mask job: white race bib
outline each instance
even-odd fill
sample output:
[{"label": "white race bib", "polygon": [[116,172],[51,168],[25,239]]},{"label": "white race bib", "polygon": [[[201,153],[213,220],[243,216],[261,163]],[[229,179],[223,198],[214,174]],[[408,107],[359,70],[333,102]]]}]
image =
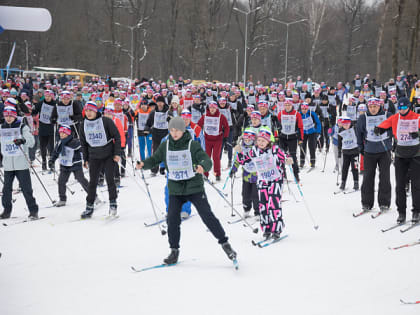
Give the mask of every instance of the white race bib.
[{"label": "white race bib", "polygon": [[61,165],[69,167],[73,165],[73,163],[74,149],[64,146],[63,152],[61,152],[59,156],[60,162]]},{"label": "white race bib", "polygon": [[168,129],[168,121],[167,123],[168,112],[155,112],[154,117],[154,128],[159,129]]},{"label": "white race bib", "polygon": [[366,115],[366,126],[367,134],[366,139],[369,141],[373,142],[377,142],[382,141],[388,138],[388,137],[387,133],[383,133],[382,135],[376,135],[374,132],[374,128],[384,121],[386,119],[385,115],[374,116],[370,116]]},{"label": "white race bib", "polygon": [[1,151],[3,156],[14,157],[20,156],[24,154],[22,152],[17,145],[15,145],[13,141],[16,139],[21,139],[22,137],[20,129],[20,127],[16,128],[2,128],[0,129],[1,133]]},{"label": "white race bib", "polygon": [[418,132],[419,128],[419,121],[418,119],[410,120],[402,120],[400,114],[397,126],[397,140],[398,145],[403,146],[414,146],[419,144],[419,139],[418,137],[414,139],[411,137],[410,133],[414,132]]},{"label": "white race bib", "polygon": [[150,113],[138,113],[137,120],[137,126],[138,130],[144,131],[146,124],[149,114]]},{"label": "white race bib", "polygon": [[232,126],[232,118],[230,108],[219,108],[220,113],[225,116],[228,122],[228,125],[231,126]]},{"label": "white race bib", "polygon": [[107,144],[107,140],[106,133],[104,127],[103,120],[104,119],[101,118],[94,120],[88,120],[86,119],[84,123],[84,129],[86,140],[89,145],[93,147],[97,147],[104,146]]},{"label": "white race bib", "polygon": [[303,119],[302,118],[303,126],[304,130],[307,131],[311,129],[315,126],[311,115],[309,115],[309,116]]},{"label": "white race bib", "polygon": [[220,116],[216,117],[205,116],[204,123],[204,132],[208,135],[214,136],[218,136],[219,134],[219,130]]},{"label": "white race bib", "polygon": [[51,124],[51,117],[54,107],[54,106],[43,103],[41,107],[41,111],[39,117],[39,121],[45,124]]},{"label": "white race bib", "polygon": [[281,133],[287,135],[291,135],[296,133],[296,114],[294,115],[283,115],[285,114],[281,115],[281,122],[282,128]]},{"label": "white race bib", "polygon": [[258,178],[261,182],[261,180],[268,181],[273,181],[281,177],[279,170],[277,168],[275,161],[275,157],[271,154],[267,152],[261,155],[259,154],[257,150],[253,150],[255,151],[257,156],[253,158],[257,172]]},{"label": "white race bib", "polygon": [[339,134],[342,138],[342,149],[345,150],[350,150],[355,148],[359,145],[357,145],[357,140],[354,128],[349,128],[351,129],[344,130],[339,133]]},{"label": "white race bib", "polygon": [[190,148],[192,140],[189,141],[188,149],[179,151],[169,151],[169,140],[167,140],[166,147],[167,147],[166,154],[166,161],[168,168],[168,179],[176,181],[183,180],[187,180],[195,176],[193,169]]},{"label": "white race bib", "polygon": [[57,122],[62,125],[66,125],[70,126],[74,123],[73,122],[70,118],[73,114],[73,107],[72,105],[62,106],[57,105],[57,116],[58,114]]}]

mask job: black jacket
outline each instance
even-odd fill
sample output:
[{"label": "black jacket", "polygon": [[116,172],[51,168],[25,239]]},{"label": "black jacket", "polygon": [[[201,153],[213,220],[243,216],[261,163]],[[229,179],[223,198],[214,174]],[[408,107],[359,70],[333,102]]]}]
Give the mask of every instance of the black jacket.
[{"label": "black jacket", "polygon": [[65,146],[70,148],[74,150],[74,153],[72,161],[73,165],[71,166],[65,166],[60,164],[60,167],[61,171],[76,171],[83,168],[82,167],[81,144],[79,139],[76,139],[71,135],[66,138],[59,141],[56,146],[51,156],[50,160],[53,164],[59,157],[60,153],[63,151]]},{"label": "black jacket", "polygon": [[54,106],[54,108],[52,112],[50,120],[51,120],[51,124],[46,124],[40,121],[39,122],[39,136],[50,136],[54,135],[54,125],[56,122],[57,118],[56,101],[54,100],[50,100],[52,101],[48,102],[45,100],[43,101],[35,104],[34,108],[32,111],[32,116],[36,116],[36,115],[41,113],[42,106],[44,103],[48,105]]},{"label": "black jacket", "polygon": [[101,113],[97,113],[97,117],[92,120],[102,119],[106,135],[107,140],[107,144],[103,146],[97,147],[92,147],[87,143],[85,134],[84,130],[84,126],[85,120],[89,120],[87,118],[81,123],[80,132],[80,139],[84,161],[89,161],[93,159],[106,159],[115,156],[120,155],[121,147],[121,140],[119,132],[115,124],[112,119],[106,117],[102,117]]}]

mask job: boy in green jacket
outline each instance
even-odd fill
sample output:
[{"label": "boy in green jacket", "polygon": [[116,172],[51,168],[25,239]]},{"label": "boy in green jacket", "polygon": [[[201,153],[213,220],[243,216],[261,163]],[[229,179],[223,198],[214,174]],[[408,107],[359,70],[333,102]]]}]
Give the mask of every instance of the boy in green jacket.
[{"label": "boy in green jacket", "polygon": [[192,140],[189,131],[186,132],[185,123],[181,117],[175,117],[170,120],[168,128],[170,133],[168,140],[161,143],[158,148],[151,157],[141,162],[137,162],[137,169],[150,169],[157,166],[163,161],[168,173],[168,179],[169,200],[167,221],[168,225],[168,233],[169,243],[171,251],[168,257],[164,259],[164,264],[177,264],[179,253],[180,227],[181,219],[180,212],[184,203],[190,201],[194,205],[203,221],[212,234],[217,238],[223,249],[231,260],[236,259],[236,252],[232,249],[224,230],[219,221],[212,212],[205,193],[202,174],[209,171],[212,166],[211,160],[203,150],[198,142]]}]

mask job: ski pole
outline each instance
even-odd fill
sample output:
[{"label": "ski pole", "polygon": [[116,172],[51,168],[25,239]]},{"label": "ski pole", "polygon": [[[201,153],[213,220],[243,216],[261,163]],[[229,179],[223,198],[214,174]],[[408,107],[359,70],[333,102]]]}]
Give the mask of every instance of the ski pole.
[{"label": "ski pole", "polygon": [[[156,221],[156,222],[159,221],[154,205],[150,192],[147,181],[146,180],[144,174],[143,169],[140,169],[141,173],[141,176],[144,183],[145,184],[147,193],[151,204],[152,208]],[[162,235],[164,235],[167,233],[166,230],[163,229],[159,223],[158,226]]]},{"label": "ski pole", "polygon": [[245,224],[254,232],[252,233],[258,233],[258,228],[253,228],[251,224],[240,214],[240,212],[235,209],[233,205],[229,201],[223,193],[223,192],[218,189],[207,177],[203,176],[204,180],[212,187],[213,187],[228,205],[231,206],[232,210],[234,210]]},{"label": "ski pole", "polygon": [[325,155],[323,168],[321,172],[325,172],[326,163],[328,152],[326,149]]},{"label": "ski pole", "polygon": [[293,171],[290,165],[288,165],[289,167],[290,172],[292,173],[297,187],[304,202],[307,212],[311,219],[314,226],[313,226],[316,231],[319,227],[320,226],[316,224],[311,212],[304,197],[303,193],[298,183],[296,178],[293,173]]},{"label": "ski pole", "polygon": [[52,199],[50,195],[44,185],[39,176],[36,172],[31,164],[29,159],[24,151],[21,146],[22,145],[18,145],[19,148],[23,154],[29,165],[31,169],[32,169],[36,176],[42,186],[48,197],[52,203],[54,206],[56,202],[56,201]]},{"label": "ski pole", "polygon": [[233,208],[233,203],[234,205],[233,198],[233,190],[235,177],[233,177],[231,181],[231,205],[232,203],[231,216],[233,217],[235,216]]},{"label": "ski pole", "polygon": [[233,162],[228,174],[227,178],[226,179],[222,189],[224,190],[229,179],[233,168],[234,167],[234,163],[236,160],[238,152],[236,152],[234,158],[233,157]]},{"label": "ski pole", "polygon": [[337,174],[336,185],[337,186],[339,186],[339,182],[340,168],[340,158],[338,158]]}]

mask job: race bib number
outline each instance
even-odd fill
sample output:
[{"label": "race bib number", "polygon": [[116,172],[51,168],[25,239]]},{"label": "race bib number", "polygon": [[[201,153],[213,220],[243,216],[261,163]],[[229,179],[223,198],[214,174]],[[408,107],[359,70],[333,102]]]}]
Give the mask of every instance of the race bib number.
[{"label": "race bib number", "polygon": [[86,140],[90,146],[94,147],[105,146],[107,143],[106,133],[104,128],[103,121],[100,117],[99,119],[93,120],[94,121],[85,120],[84,127],[84,129]]}]

